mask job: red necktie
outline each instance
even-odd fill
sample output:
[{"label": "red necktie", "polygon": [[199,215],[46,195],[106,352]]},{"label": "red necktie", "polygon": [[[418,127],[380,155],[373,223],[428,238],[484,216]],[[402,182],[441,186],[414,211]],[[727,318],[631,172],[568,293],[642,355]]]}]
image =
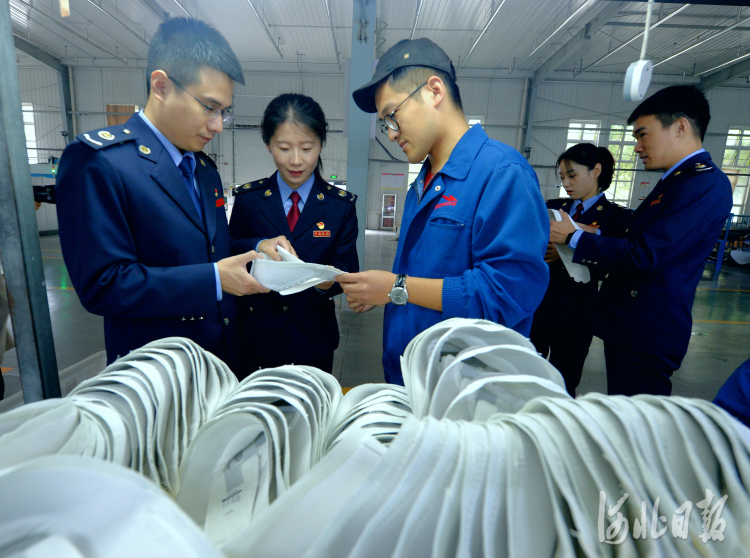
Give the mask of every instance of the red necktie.
[{"label": "red necktie", "polygon": [[287,221],[291,232],[293,232],[298,220],[300,215],[300,211],[298,205],[301,198],[297,191],[293,191],[290,197],[293,203],[293,205],[290,209],[287,215]]},{"label": "red necktie", "polygon": [[579,203],[575,212],[572,217],[573,221],[578,222],[579,219],[582,213],[583,207],[583,202]]}]

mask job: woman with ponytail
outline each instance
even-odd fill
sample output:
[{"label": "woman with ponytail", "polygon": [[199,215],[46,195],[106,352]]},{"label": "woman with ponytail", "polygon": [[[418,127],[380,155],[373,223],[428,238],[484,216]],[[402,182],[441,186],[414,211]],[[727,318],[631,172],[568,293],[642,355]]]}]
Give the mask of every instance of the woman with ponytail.
[{"label": "woman with ponytail", "polygon": [[[544,299],[535,313],[530,337],[538,352],[545,356],[562,373],[568,391],[573,397],[580,381],[584,364],[593,335],[591,321],[592,311],[598,288],[598,278],[594,266],[590,267],[592,278],[588,283],[579,283],[570,277],[560,259],[555,246],[549,243],[545,259],[550,267],[550,283]],[[562,184],[569,197],[547,200],[547,208],[565,211],[582,229],[607,236],[622,235],[632,211],[607,201],[604,193],[612,183],[615,161],[608,149],[588,143],[573,145],[559,157],[556,165]]]},{"label": "woman with ponytail", "polygon": [[[322,108],[309,96],[287,93],[274,98],[266,107],[261,124],[262,138],[278,169],[273,175],[235,188],[235,201],[230,222],[233,252],[240,253],[256,249],[258,241],[283,235],[290,240],[299,258],[306,262],[330,265],[347,272],[359,271],[356,243],[358,232],[355,202],[357,197],[325,182],[321,177],[322,161],[320,154],[325,143],[328,126]],[[276,292],[239,299],[244,335],[237,352],[244,363],[242,376],[261,368],[268,368],[289,364],[313,366],[332,373],[333,355],[339,343],[339,332],[332,297],[342,292],[337,283],[325,282],[299,293],[283,297]]]}]

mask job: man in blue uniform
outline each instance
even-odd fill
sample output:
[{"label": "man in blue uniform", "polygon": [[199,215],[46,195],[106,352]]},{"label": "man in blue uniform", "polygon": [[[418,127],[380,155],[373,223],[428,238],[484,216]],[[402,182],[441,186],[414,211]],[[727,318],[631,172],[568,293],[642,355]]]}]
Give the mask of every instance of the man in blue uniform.
[{"label": "man in blue uniform", "polygon": [[710,119],[708,102],[700,91],[690,86],[673,86],[659,91],[636,108],[627,122],[634,125],[635,149],[647,170],[664,170],[664,174],[653,190],[635,211],[622,238],[604,237],[584,232],[576,232],[569,220],[551,224],[551,241],[560,244],[568,242],[575,249],[574,262],[594,266],[606,274],[596,302],[593,332],[604,341],[608,388],[608,393],[630,395],[641,393],[671,395],[671,374],[679,368],[687,350],[692,324],[691,310],[695,293],[707,259],[731,210],[732,196],[729,180],[714,164],[701,145]]},{"label": "man in blue uniform", "polygon": [[[230,239],[223,201],[223,189],[214,162],[201,151],[231,116],[233,81],[244,82],[240,64],[224,38],[214,29],[200,21],[177,18],[163,23],[152,39],[148,55],[148,99],[145,109],[123,124],[81,134],[62,154],[56,188],[60,238],[67,269],[83,306],[92,313],[103,315],[108,363],[153,340],[171,336],[187,337],[231,364],[232,330],[236,310],[234,296],[267,291],[248,274],[246,265],[258,256],[253,252],[230,257]],[[289,245],[284,239],[271,239],[260,249],[275,254],[275,244]]]},{"label": "man in blue uniform", "polygon": [[454,67],[445,52],[428,39],[402,40],[382,55],[372,80],[352,94],[356,103],[365,112],[378,113],[390,141],[397,142],[411,163],[426,162],[407,194],[393,273],[373,270],[338,277],[351,308],[356,312],[368,311],[375,305],[385,305],[383,361],[386,381],[403,384],[399,360],[409,342],[422,331],[450,317],[483,318],[505,325],[529,336],[532,317],[547,288],[549,273],[544,257],[548,238],[549,220],[534,171],[518,151],[489,138],[479,124],[469,128],[462,107]]}]

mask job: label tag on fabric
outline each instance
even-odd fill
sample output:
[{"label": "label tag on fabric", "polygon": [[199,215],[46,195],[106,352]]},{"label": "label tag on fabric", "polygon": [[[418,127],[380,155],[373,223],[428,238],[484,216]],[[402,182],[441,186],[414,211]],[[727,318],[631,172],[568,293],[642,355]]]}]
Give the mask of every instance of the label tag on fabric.
[{"label": "label tag on fabric", "polygon": [[331,231],[329,230],[325,230],[321,231],[313,231],[313,236],[316,237],[330,237],[331,235]]}]

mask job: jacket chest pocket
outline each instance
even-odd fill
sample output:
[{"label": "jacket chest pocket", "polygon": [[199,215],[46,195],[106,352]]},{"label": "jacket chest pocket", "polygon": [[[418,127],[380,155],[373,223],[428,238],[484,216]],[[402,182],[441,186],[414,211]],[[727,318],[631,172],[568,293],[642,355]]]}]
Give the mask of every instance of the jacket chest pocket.
[{"label": "jacket chest pocket", "polygon": [[467,225],[469,224],[466,219],[456,215],[442,214],[444,215],[435,215],[431,216],[428,222],[428,231],[432,230],[436,232],[439,231],[452,231],[460,234],[462,231],[466,230]]}]

